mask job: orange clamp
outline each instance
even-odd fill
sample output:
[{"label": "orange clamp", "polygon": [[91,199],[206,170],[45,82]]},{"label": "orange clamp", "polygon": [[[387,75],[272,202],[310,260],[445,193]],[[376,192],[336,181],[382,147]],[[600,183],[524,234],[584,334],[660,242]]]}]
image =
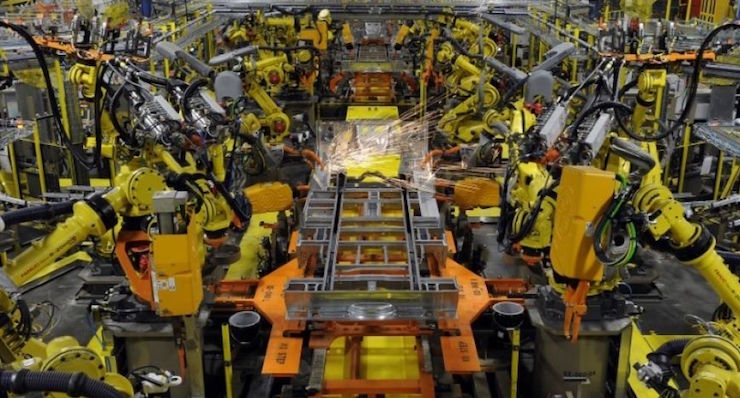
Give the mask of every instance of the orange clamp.
[{"label": "orange clamp", "polygon": [[587,310],[586,300],[590,286],[590,281],[581,280],[575,289],[569,286],[564,296],[565,312],[563,329],[566,338],[575,343],[578,338],[582,317],[586,314]]}]

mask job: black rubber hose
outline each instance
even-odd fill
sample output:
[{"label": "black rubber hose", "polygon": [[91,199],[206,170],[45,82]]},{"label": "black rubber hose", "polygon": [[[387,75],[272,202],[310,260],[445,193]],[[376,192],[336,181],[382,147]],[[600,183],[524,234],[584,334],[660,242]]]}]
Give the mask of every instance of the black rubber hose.
[{"label": "black rubber hose", "polygon": [[[673,133],[678,128],[686,123],[689,113],[692,109],[698,87],[700,70],[704,52],[711,43],[716,35],[722,31],[732,29],[740,28],[740,22],[735,21],[718,27],[709,33],[702,43],[699,49],[695,60],[691,78],[691,83],[689,87],[689,93],[684,107],[678,119],[669,127],[661,127],[660,131],[656,135],[650,136],[642,136],[633,131],[626,126],[621,118],[616,117],[619,127],[628,135],[632,138],[638,141],[657,141],[662,139]],[[606,102],[595,105],[581,114],[572,127],[571,133],[575,135],[577,131],[577,127],[583,122],[583,119],[597,110],[608,108],[627,110],[632,113],[632,109],[626,105],[618,102]],[[624,86],[618,93],[618,98],[624,95],[626,91],[637,85],[638,81],[635,79]]]},{"label": "black rubber hose", "polygon": [[24,299],[19,299],[15,302],[20,315],[19,331],[26,341],[31,337],[33,325],[33,318],[31,314],[30,310]]},{"label": "black rubber hose", "polygon": [[127,137],[128,133],[121,126],[117,116],[116,111],[120,97],[124,90],[125,84],[122,84],[115,92],[110,102],[109,103],[108,110],[110,114],[111,122],[116,131],[123,137]]},{"label": "black rubber hose", "polygon": [[180,106],[184,117],[189,120],[189,107],[188,105],[190,98],[199,88],[208,84],[208,80],[200,78],[192,82],[187,88],[184,92],[182,97],[180,100]]},{"label": "black rubber hose", "polygon": [[[703,59],[704,52],[710,45],[716,35],[725,30],[736,29],[740,28],[740,21],[734,21],[717,27],[708,34],[700,46],[697,53],[692,74],[690,90],[688,96],[685,106],[681,114],[674,124],[665,130],[665,134],[660,135],[664,137],[671,133],[679,127],[688,122],[687,119],[693,105],[698,87],[700,75],[701,63]],[[657,140],[661,138],[653,138]]]},{"label": "black rubber hose", "polygon": [[250,215],[245,213],[243,209],[239,206],[237,202],[231,195],[225,185],[221,182],[215,179],[215,176],[211,175],[209,179],[217,190],[224,198],[227,203],[232,210],[242,222],[246,222],[250,220]]},{"label": "black rubber hose", "polygon": [[227,173],[224,182],[226,186],[231,186],[232,180],[232,175],[234,170],[235,154],[240,144],[239,143],[240,136],[239,132],[240,126],[239,119],[236,119],[234,123],[233,132],[232,134],[233,138],[233,146],[230,154],[228,167],[227,168]]},{"label": "black rubber hose", "polygon": [[98,166],[102,168],[102,135],[101,116],[104,106],[104,102],[102,99],[103,94],[102,93],[103,77],[108,68],[106,63],[102,63],[99,68],[96,77],[94,92],[93,110],[95,142],[94,157],[98,164]]},{"label": "black rubber hose", "polygon": [[69,200],[64,202],[54,203],[46,203],[10,211],[4,213],[0,215],[0,231],[7,229],[7,227],[21,223],[26,222],[45,219],[49,219],[60,215],[71,214],[73,210],[73,206],[78,200]]},{"label": "black rubber hose", "polygon": [[71,396],[97,398],[120,398],[125,396],[111,386],[101,381],[93,379],[80,372],[75,373],[71,373],[51,371],[32,371],[24,369],[17,371],[1,371],[0,376],[0,391],[6,391],[15,394],[25,394],[31,392],[57,392],[67,394]]},{"label": "black rubber hose", "polygon": [[502,244],[508,235],[508,231],[509,225],[513,216],[514,208],[509,203],[507,199],[509,182],[513,174],[513,168],[507,166],[503,182],[500,186],[500,197],[502,198],[501,205],[500,215],[497,228],[497,243]]},{"label": "black rubber hose", "polygon": [[634,79],[624,85],[618,92],[618,96],[617,99],[621,99],[626,93],[628,91],[633,88],[637,86],[638,80],[639,79]]},{"label": "black rubber hose", "polygon": [[318,49],[312,46],[300,46],[282,47],[262,46],[258,46],[259,51],[260,50],[286,52],[302,50],[307,50],[313,53],[318,54],[322,53]]},{"label": "black rubber hose", "polygon": [[300,15],[310,11],[314,8],[310,5],[298,10],[289,10],[280,6],[274,4],[269,7],[281,13],[282,14],[294,16]]},{"label": "black rubber hose", "polygon": [[688,343],[691,339],[686,338],[684,339],[677,339],[668,341],[664,343],[655,350],[652,354],[659,354],[674,357],[681,354]]},{"label": "black rubber hose", "polygon": [[655,350],[647,355],[648,359],[662,367],[670,367],[670,363],[673,358],[681,354],[691,339],[685,338],[681,338],[668,341],[664,343]]},{"label": "black rubber hose", "polygon": [[545,197],[553,194],[555,187],[560,183],[556,181],[552,186],[545,188],[539,195],[537,201],[531,212],[527,215],[527,219],[523,222],[519,231],[515,234],[509,237],[510,242],[518,242],[525,238],[532,230],[541,210]]},{"label": "black rubber hose", "polygon": [[660,140],[672,134],[679,128],[687,123],[689,114],[693,106],[698,88],[702,60],[705,52],[718,33],[727,30],[740,28],[740,22],[734,21],[729,23],[719,26],[710,32],[705,38],[699,48],[694,63],[687,100],[681,113],[677,120],[670,125],[670,127],[662,128],[659,133],[653,136],[641,136],[626,128],[619,118],[618,120],[620,127],[632,138],[639,141],[655,141]]},{"label": "black rubber hose", "polygon": [[67,132],[63,124],[58,102],[53,87],[48,67],[43,52],[30,33],[26,31],[23,27],[0,20],[0,26],[11,30],[23,38],[31,48],[42,72],[47,91],[49,104],[58,132],[60,140],[78,162],[80,162],[85,168],[90,169],[94,168],[98,163],[97,159],[88,160],[86,155],[82,149],[77,147],[71,142]]},{"label": "black rubber hose", "polygon": [[[579,115],[571,126],[570,137],[575,138],[578,132],[578,129],[583,122],[590,116],[596,112],[601,110],[610,109],[620,110],[632,113],[632,108],[619,102],[608,101],[595,104]],[[623,125],[618,115],[614,115],[620,123],[621,128]],[[631,136],[632,136],[631,132],[626,130],[626,126],[624,126],[625,131]]]},{"label": "black rubber hose", "polygon": [[[612,86],[610,90],[610,95],[614,95],[614,94],[619,92],[619,84],[622,66],[623,66],[623,62],[621,60],[617,61],[615,69],[613,73]],[[612,98],[615,100],[619,100],[619,97],[615,97],[617,98]]]},{"label": "black rubber hose", "polygon": [[149,73],[141,72],[136,72],[136,76],[142,81],[149,84],[158,86],[167,87],[169,86],[169,81],[168,79],[156,76]]}]

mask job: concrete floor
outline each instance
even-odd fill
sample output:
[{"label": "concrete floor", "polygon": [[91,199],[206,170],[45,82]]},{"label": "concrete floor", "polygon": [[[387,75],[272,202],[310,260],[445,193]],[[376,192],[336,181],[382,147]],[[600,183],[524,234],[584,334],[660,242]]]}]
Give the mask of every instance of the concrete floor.
[{"label": "concrete floor", "polygon": [[[657,289],[663,296],[663,300],[634,299],[636,303],[644,307],[643,316],[638,320],[638,324],[643,332],[653,331],[658,334],[692,334],[696,332],[689,323],[684,320],[686,314],[692,314],[708,321],[719,303],[718,297],[697,271],[682,264],[672,255],[645,249],[638,252],[637,262],[651,270],[660,274],[655,284]],[[485,275],[489,278],[502,278],[515,277],[534,280],[528,267],[522,262],[497,250],[496,233],[495,225],[485,225],[476,229],[476,242],[486,247],[486,264]]]},{"label": "concrete floor", "polygon": [[[656,285],[664,297],[661,301],[645,300],[637,300],[646,310],[638,323],[644,332],[651,331],[661,334],[692,333],[692,328],[684,319],[685,314],[693,314],[708,320],[718,303],[718,298],[696,271],[681,264],[672,256],[645,250],[640,254],[640,260],[658,271],[660,275]],[[24,294],[24,298],[31,304],[49,300],[57,305],[58,322],[47,338],[64,335],[73,335],[82,343],[86,343],[93,335],[92,325],[86,315],[88,303],[75,301],[75,295],[83,283],[78,275],[83,265],[78,267],[49,283],[38,287]],[[476,228],[476,242],[486,246],[486,264],[485,274],[488,278],[509,277],[531,278],[531,271],[517,259],[507,256],[497,250],[495,225],[489,224]],[[0,286],[15,291],[4,274],[0,273]]]}]

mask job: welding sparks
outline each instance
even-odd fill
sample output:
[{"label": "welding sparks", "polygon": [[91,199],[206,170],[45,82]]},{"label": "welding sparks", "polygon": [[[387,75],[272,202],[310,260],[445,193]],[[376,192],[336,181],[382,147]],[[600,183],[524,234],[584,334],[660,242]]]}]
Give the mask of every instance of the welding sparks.
[{"label": "welding sparks", "polygon": [[[452,189],[456,192],[467,192],[474,194],[480,190],[480,185],[465,181],[457,181],[438,177],[433,161],[425,161],[429,154],[429,141],[444,113],[440,109],[422,114],[418,106],[407,111],[396,120],[363,120],[344,122],[326,122],[319,128],[319,152],[324,164],[324,171],[332,173],[355,171],[353,178],[362,181],[372,180],[394,187],[422,192],[436,196],[440,200],[452,200],[439,192]],[[429,99],[428,105],[433,105],[445,100],[445,95]],[[398,176],[399,171],[406,175],[403,179]],[[389,164],[400,168],[394,170]],[[459,165],[463,170],[466,165]]]},{"label": "welding sparks", "polygon": [[427,113],[422,116],[418,106],[407,111],[395,120],[364,120],[345,122],[328,122],[321,130],[319,140],[320,144],[320,155],[325,165],[325,170],[334,173],[357,167],[372,169],[382,166],[390,156],[399,156],[410,170],[419,170],[423,168],[422,161],[427,152],[429,139],[441,116],[441,112],[437,111]]}]

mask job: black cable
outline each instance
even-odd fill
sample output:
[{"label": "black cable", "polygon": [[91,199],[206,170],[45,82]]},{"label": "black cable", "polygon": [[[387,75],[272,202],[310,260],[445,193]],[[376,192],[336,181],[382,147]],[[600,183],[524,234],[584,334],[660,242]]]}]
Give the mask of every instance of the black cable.
[{"label": "black cable", "polygon": [[626,93],[628,91],[633,88],[637,86],[638,81],[637,77],[624,85],[618,92],[617,100],[620,100]]},{"label": "black cable", "polygon": [[118,117],[116,113],[116,109],[118,108],[118,104],[120,97],[124,90],[125,84],[121,84],[114,94],[111,100],[108,105],[108,110],[110,114],[111,122],[115,129],[121,137],[128,137],[129,135],[127,131],[123,129],[119,122]]},{"label": "black cable", "polygon": [[24,339],[27,340],[31,337],[32,331],[32,318],[29,307],[24,299],[19,299],[15,302],[20,315],[19,322],[19,331]]},{"label": "black cable", "polygon": [[[643,136],[638,134],[629,128],[619,116],[615,115],[619,127],[629,136],[638,141],[657,141],[662,139],[673,133],[676,129],[683,125],[687,122],[688,115],[693,105],[698,87],[699,75],[704,52],[717,34],[725,30],[740,28],[740,22],[735,21],[718,27],[708,34],[702,43],[699,49],[695,60],[689,88],[689,93],[684,107],[678,119],[669,127],[661,126],[657,135]],[[609,101],[594,105],[586,110],[579,116],[571,127],[571,135],[574,137],[578,129],[585,119],[597,110],[606,109],[622,110],[631,113],[634,109],[620,102],[613,101]],[[617,99],[621,98],[628,90],[634,87],[638,84],[638,80],[636,79],[629,82],[618,91]]]},{"label": "black cable", "polygon": [[[556,180],[551,186],[547,187],[540,192],[536,203],[531,212],[527,215],[527,219],[523,222],[519,231],[515,234],[509,237],[510,242],[516,242],[520,241],[528,235],[532,230],[541,210],[545,197],[551,195],[555,187],[560,183]],[[549,175],[547,180],[549,180]]]},{"label": "black cable", "polygon": [[90,160],[81,148],[76,147],[71,141],[63,124],[58,102],[52,84],[48,66],[42,51],[30,33],[26,31],[23,27],[0,20],[0,26],[11,30],[23,38],[29,45],[32,49],[41,69],[47,91],[50,107],[60,140],[78,162],[79,162],[88,170],[94,168],[99,162],[95,159]]},{"label": "black cable", "polygon": [[230,153],[229,162],[227,169],[227,174],[225,178],[225,183],[227,186],[231,186],[232,180],[232,175],[234,170],[235,154],[239,145],[239,137],[242,135],[238,133],[240,128],[240,119],[237,118],[234,123],[234,133],[232,134],[233,138],[233,146]]},{"label": "black cable", "polygon": [[[628,106],[622,103],[613,101],[607,101],[596,104],[592,106],[578,116],[574,122],[570,127],[570,134],[571,138],[575,139],[579,128],[584,121],[591,115],[600,110],[609,109],[620,110],[631,113],[633,110]],[[632,136],[631,132],[624,126],[623,130],[629,135]],[[616,119],[621,122],[620,116],[615,114]]]},{"label": "black cable", "polygon": [[624,124],[618,119],[621,128],[632,138],[639,141],[658,141],[672,134],[679,128],[687,123],[689,114],[693,106],[698,88],[701,65],[703,59],[704,53],[718,33],[727,30],[740,28],[740,21],[734,21],[729,23],[719,26],[710,32],[705,38],[699,48],[694,63],[689,89],[689,93],[682,111],[679,117],[669,127],[660,129],[658,134],[648,137],[639,135],[625,128]]},{"label": "black cable", "polygon": [[680,116],[672,126],[668,128],[663,136],[666,136],[671,133],[677,128],[688,122],[687,118],[694,102],[698,86],[700,73],[701,63],[703,59],[704,53],[718,33],[727,30],[740,28],[740,21],[734,21],[729,23],[719,26],[711,31],[706,37],[700,46],[694,62],[694,66],[689,94],[689,95],[684,108]]},{"label": "black cable", "polygon": [[102,63],[97,69],[94,92],[93,106],[94,128],[95,141],[94,158],[97,162],[99,167],[102,168],[102,138],[101,115],[104,106],[104,102],[102,99],[102,84],[103,77],[107,69],[107,63]]},{"label": "black cable", "polygon": [[[619,92],[619,84],[622,66],[623,66],[623,61],[619,59],[616,63],[616,66],[614,72],[613,71],[612,87],[609,91],[610,96],[614,94]],[[619,100],[620,98],[618,97],[613,99],[615,100]],[[608,82],[606,82],[607,84],[608,86]]]},{"label": "black cable", "polygon": [[513,172],[515,165],[508,164],[506,169],[503,181],[503,184],[500,185],[501,189],[500,196],[502,198],[500,215],[497,228],[497,241],[500,245],[503,243],[508,234],[508,229],[514,210],[507,198],[508,196],[509,182],[514,173]]},{"label": "black cable", "polygon": [[300,46],[282,47],[262,46],[258,46],[258,50],[275,51],[286,52],[302,50],[307,50],[319,55],[322,53],[318,49],[312,46]]},{"label": "black cable", "polygon": [[170,80],[165,78],[160,77],[141,71],[137,71],[136,75],[140,80],[151,85],[159,86],[164,87],[169,87],[170,83]]},{"label": "black cable", "polygon": [[26,369],[11,371],[6,370],[0,371],[0,390],[20,395],[30,392],[58,392],[77,397],[81,396],[97,398],[121,398],[123,395],[110,385],[99,380],[93,379],[80,372],[73,373],[53,371],[33,371]]},{"label": "black cable", "polygon": [[202,78],[198,78],[190,84],[184,92],[180,100],[180,107],[185,118],[190,119],[190,115],[189,102],[190,98],[199,88],[208,84],[207,80]]},{"label": "black cable", "polygon": [[312,11],[313,7],[309,5],[297,11],[289,10],[280,6],[272,4],[271,8],[281,13],[286,15],[297,16],[303,14],[307,12]]},{"label": "black cable", "polygon": [[505,106],[509,105],[509,101],[511,97],[515,96],[524,86],[527,82],[530,76],[529,73],[526,77],[516,82],[501,98],[501,99],[496,106],[496,109],[501,109]]}]

